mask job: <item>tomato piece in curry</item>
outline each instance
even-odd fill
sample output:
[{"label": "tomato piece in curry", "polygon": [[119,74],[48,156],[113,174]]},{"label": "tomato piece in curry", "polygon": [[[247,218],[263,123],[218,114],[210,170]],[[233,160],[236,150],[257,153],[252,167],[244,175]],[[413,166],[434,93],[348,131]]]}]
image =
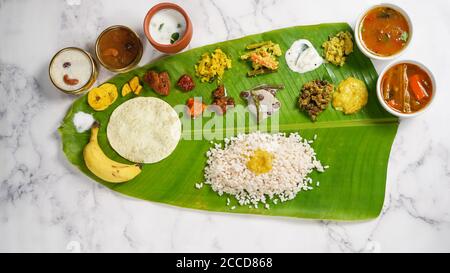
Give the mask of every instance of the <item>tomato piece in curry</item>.
[{"label": "tomato piece in curry", "polygon": [[368,12],[363,19],[360,28],[360,33],[362,41],[367,49],[376,55],[383,56],[385,57],[394,55],[400,52],[406,45],[410,37],[410,27],[405,17],[399,12],[391,8],[385,7],[377,7]]},{"label": "tomato piece in curry", "polygon": [[408,114],[420,111],[430,103],[433,95],[433,84],[429,74],[418,66],[410,63],[401,63],[394,66],[387,71],[382,78],[381,87],[382,96],[387,104],[394,110],[398,112]]}]

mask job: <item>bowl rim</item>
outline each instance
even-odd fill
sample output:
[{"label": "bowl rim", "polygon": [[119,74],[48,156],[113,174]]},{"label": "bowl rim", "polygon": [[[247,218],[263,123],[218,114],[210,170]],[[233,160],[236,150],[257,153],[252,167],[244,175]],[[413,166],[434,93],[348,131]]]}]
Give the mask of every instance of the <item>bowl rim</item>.
[{"label": "bowl rim", "polygon": [[[377,95],[379,102],[385,110],[391,114],[401,118],[410,118],[415,117],[422,114],[428,110],[435,100],[436,96],[437,85],[436,80],[434,75],[431,71],[426,65],[421,62],[414,60],[408,59],[400,60],[393,62],[384,68],[381,73],[377,81],[377,85],[376,89]],[[416,65],[425,71],[429,76],[432,82],[433,87],[432,90],[432,96],[430,101],[425,107],[418,111],[413,113],[408,114],[399,112],[393,109],[388,105],[384,99],[381,94],[381,83],[384,76],[388,70],[396,65],[404,63]]]},{"label": "bowl rim", "polygon": [[[62,48],[56,52],[49,63],[48,72],[48,73],[50,80],[54,86],[55,87],[60,91],[66,94],[70,94],[77,95],[81,93],[82,93],[88,89],[94,84],[97,79],[98,73],[97,65],[94,59],[90,53],[85,50],[84,49],[72,46]],[[56,84],[51,74],[50,70],[57,56],[63,52],[70,50],[74,50],[79,51],[86,55],[88,57],[91,64],[91,75],[89,80],[86,84],[75,90],[68,90],[61,87]]]},{"label": "bowl rim", "polygon": [[[409,48],[414,36],[414,26],[410,16],[403,8],[394,4],[388,3],[381,3],[379,4],[373,5],[366,9],[361,13],[357,19],[355,26],[355,40],[358,47],[366,56],[372,59],[384,61],[388,60],[392,60],[400,56]],[[395,54],[388,56],[381,56],[374,53],[369,49],[365,45],[361,38],[360,31],[360,27],[362,23],[363,18],[367,15],[367,13],[373,9],[377,8],[380,7],[386,7],[391,8],[401,13],[405,18],[410,28],[408,41],[404,48]]]},{"label": "bowl rim", "polygon": [[[141,59],[143,54],[143,45],[141,40],[139,36],[134,30],[129,27],[122,25],[112,25],[103,30],[98,36],[95,43],[95,53],[96,57],[102,66],[106,68],[108,70],[115,73],[120,72],[127,72],[134,68],[136,66],[137,66]],[[100,55],[99,42],[103,35],[110,31],[114,29],[118,29],[119,28],[125,29],[127,30],[134,35],[137,39],[139,48],[136,57],[131,63],[126,66],[122,68],[113,68],[106,64],[105,64]]]},{"label": "bowl rim", "polygon": [[[180,6],[174,3],[164,2],[156,5],[151,8],[147,13],[144,19],[143,26],[144,32],[147,38],[152,45],[156,48],[156,47],[164,49],[169,49],[177,47],[185,41],[190,39],[188,33],[192,28],[192,24],[189,16],[185,10]],[[159,11],[165,9],[172,9],[177,11],[181,13],[185,19],[186,25],[186,29],[182,37],[172,44],[163,44],[156,42],[153,38],[150,33],[150,22],[153,16]],[[189,41],[186,43],[189,44]]]}]

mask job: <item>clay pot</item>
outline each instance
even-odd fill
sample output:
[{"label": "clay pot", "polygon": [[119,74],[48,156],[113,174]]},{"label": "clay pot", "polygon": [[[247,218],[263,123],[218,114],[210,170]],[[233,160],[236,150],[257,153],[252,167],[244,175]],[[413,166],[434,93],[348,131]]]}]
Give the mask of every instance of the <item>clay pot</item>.
[{"label": "clay pot", "polygon": [[[186,12],[179,6],[175,4],[171,3],[161,3],[152,7],[148,12],[144,20],[143,26],[145,34],[151,45],[156,49],[164,53],[173,54],[179,52],[188,46],[192,38],[193,32],[192,22]],[[154,40],[150,34],[150,22],[154,14],[163,9],[174,9],[182,14],[186,22],[186,30],[183,36],[173,44],[162,44],[158,43]]]}]

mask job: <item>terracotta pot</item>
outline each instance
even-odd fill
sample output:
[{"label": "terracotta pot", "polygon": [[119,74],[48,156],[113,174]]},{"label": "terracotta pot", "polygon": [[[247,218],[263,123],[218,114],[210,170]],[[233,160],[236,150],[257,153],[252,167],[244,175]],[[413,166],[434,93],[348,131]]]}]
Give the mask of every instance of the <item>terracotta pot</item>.
[{"label": "terracotta pot", "polygon": [[[179,6],[175,4],[171,3],[161,3],[152,7],[148,12],[144,20],[143,26],[145,34],[151,45],[156,49],[164,53],[173,54],[179,52],[188,46],[192,38],[193,32],[192,22],[186,12]],[[172,9],[180,12],[183,16],[186,22],[186,30],[183,36],[173,44],[162,44],[158,43],[154,40],[150,34],[150,22],[154,14],[163,9]]]}]

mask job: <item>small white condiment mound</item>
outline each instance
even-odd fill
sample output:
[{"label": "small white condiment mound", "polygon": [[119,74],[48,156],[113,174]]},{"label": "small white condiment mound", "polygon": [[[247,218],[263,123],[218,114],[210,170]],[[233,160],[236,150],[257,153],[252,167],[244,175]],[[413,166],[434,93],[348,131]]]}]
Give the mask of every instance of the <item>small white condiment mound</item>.
[{"label": "small white condiment mound", "polygon": [[[207,165],[205,169],[205,184],[211,185],[213,190],[220,195],[225,193],[235,196],[240,205],[252,205],[256,208],[259,203],[268,204],[270,199],[276,205],[278,199],[282,202],[295,198],[298,192],[314,189],[311,185],[313,181],[308,175],[314,170],[325,172],[321,162],[316,159],[316,155],[308,140],[304,139],[297,133],[287,135],[282,133],[274,134],[256,132],[249,134],[240,134],[236,137],[225,139],[225,147],[217,144],[207,152]],[[272,170],[265,174],[257,175],[248,169],[246,165],[248,158],[257,149],[265,150],[273,154]]]},{"label": "small white condiment mound", "polygon": [[285,57],[287,63],[289,67],[292,71],[300,73],[304,73],[315,70],[323,64],[323,58],[319,54],[310,41],[303,39],[301,39],[294,42],[288,51],[286,52]]},{"label": "small white condiment mound", "polygon": [[171,44],[171,38],[174,33],[179,33],[179,40],[185,34],[186,28],[186,21],[184,17],[181,13],[176,10],[172,9],[162,9],[153,15],[151,19],[149,28],[151,37],[159,44]]},{"label": "small white condiment mound", "polygon": [[95,121],[94,117],[90,114],[86,113],[80,111],[75,114],[73,118],[73,123],[78,133],[82,133],[90,129],[92,125]]},{"label": "small white condiment mound", "polygon": [[107,134],[108,140],[113,149],[123,157],[133,162],[140,163],[155,163],[160,161],[169,156],[175,149],[181,137],[181,122],[176,111],[167,103],[161,99],[150,97],[138,97],[127,101],[116,108],[111,115],[107,128]]},{"label": "small white condiment mound", "polygon": [[[91,78],[93,73],[92,64],[91,60],[87,54],[80,50],[73,48],[68,48],[58,53],[54,58],[50,66],[49,70],[50,76],[54,84],[59,88],[63,90],[70,91],[78,90],[87,84]],[[72,85],[66,84],[64,80],[65,74],[71,79],[77,79],[79,83]]]}]

